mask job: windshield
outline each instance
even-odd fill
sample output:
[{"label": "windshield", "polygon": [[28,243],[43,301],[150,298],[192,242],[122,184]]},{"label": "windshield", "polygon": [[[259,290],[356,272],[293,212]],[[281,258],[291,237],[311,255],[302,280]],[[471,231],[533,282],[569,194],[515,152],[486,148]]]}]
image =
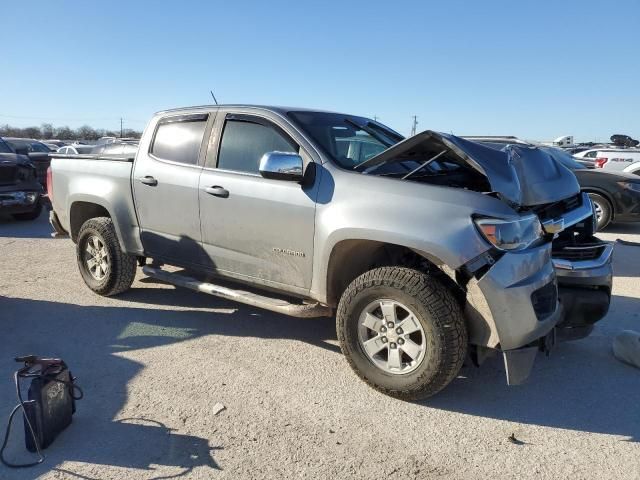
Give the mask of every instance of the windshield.
[{"label": "windshield", "polygon": [[9,145],[2,139],[0,137],[0,153],[13,153],[13,151]]},{"label": "windshield", "polygon": [[352,170],[358,165],[402,140],[402,136],[385,126],[367,118],[332,113],[312,112],[302,111],[298,112],[292,111],[287,114],[316,142],[320,145],[326,155],[336,162],[341,167]]},{"label": "windshield", "polygon": [[45,145],[39,142],[32,142],[30,145],[32,151],[35,152],[49,153],[51,150]]}]

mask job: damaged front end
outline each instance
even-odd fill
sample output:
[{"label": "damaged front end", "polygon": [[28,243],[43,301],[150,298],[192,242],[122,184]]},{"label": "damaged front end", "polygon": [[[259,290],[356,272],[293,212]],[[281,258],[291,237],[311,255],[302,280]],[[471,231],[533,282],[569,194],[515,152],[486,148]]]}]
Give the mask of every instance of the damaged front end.
[{"label": "damaged front end", "polygon": [[589,336],[596,322],[606,316],[611,298],[613,245],[593,237],[595,220],[588,194],[581,193],[562,201],[538,206],[533,209],[538,215],[546,233],[552,240],[538,247],[502,256],[493,266],[485,271],[468,272],[467,295],[466,314],[469,319],[470,339],[474,349],[476,363],[481,364],[485,357],[499,350],[503,355],[509,385],[522,383],[528,376],[538,352],[548,352],[557,340],[573,340]]},{"label": "damaged front end", "polygon": [[[451,135],[427,131],[397,144],[363,163],[358,169],[368,174],[391,176],[428,184],[476,191],[500,199],[514,210],[513,218],[472,218],[480,235],[492,246],[488,250],[456,270],[455,281],[466,293],[465,311],[474,360],[479,364],[489,355],[499,352],[503,354],[508,384],[518,384],[527,379],[538,351],[548,352],[557,339],[581,339],[591,332],[595,323],[606,315],[610,303],[612,279],[611,259],[613,246],[594,237],[595,215],[588,195],[582,193],[574,174],[554,159],[552,151],[526,145],[509,145],[499,150]],[[539,229],[535,233],[511,226],[520,224]],[[499,231],[500,222],[508,223],[509,228]]]}]

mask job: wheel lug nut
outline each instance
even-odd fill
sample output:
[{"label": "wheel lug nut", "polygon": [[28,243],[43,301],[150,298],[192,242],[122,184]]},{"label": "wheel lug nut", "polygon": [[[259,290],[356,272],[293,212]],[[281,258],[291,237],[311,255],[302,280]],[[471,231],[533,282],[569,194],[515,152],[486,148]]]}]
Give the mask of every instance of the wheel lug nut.
[{"label": "wheel lug nut", "polygon": [[388,328],[392,328],[394,327],[394,323],[392,322],[388,322],[387,325]]},{"label": "wheel lug nut", "polygon": [[400,338],[399,338],[397,342],[398,342],[399,345],[403,345],[404,343],[404,339]]},{"label": "wheel lug nut", "polygon": [[387,343],[388,340],[384,335],[381,339],[381,340],[383,343]]},{"label": "wheel lug nut", "polygon": [[382,326],[380,329],[380,332],[385,333],[387,331],[386,327]]},{"label": "wheel lug nut", "polygon": [[401,328],[397,328],[396,331],[397,334],[399,335],[403,334],[403,330]]},{"label": "wheel lug nut", "polygon": [[389,344],[390,348],[395,349],[396,347],[396,343],[393,343],[393,342]]}]

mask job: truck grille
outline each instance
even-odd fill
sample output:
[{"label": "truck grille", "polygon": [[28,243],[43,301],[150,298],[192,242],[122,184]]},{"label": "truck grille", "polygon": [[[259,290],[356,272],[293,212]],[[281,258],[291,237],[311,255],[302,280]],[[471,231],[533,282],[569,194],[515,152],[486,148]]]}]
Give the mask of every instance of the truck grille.
[{"label": "truck grille", "polygon": [[534,209],[542,221],[555,218],[560,217],[565,213],[575,209],[582,205],[581,194],[574,195],[575,196],[556,202],[544,205]]},{"label": "truck grille", "polygon": [[17,167],[13,166],[0,166],[0,184],[6,185],[15,183],[16,176],[17,172]]},{"label": "truck grille", "polygon": [[571,261],[593,260],[599,258],[602,254],[606,244],[598,243],[600,244],[582,244],[578,246],[566,246],[561,249],[552,251],[552,257],[554,258],[563,259]]},{"label": "truck grille", "polygon": [[531,299],[536,316],[539,321],[544,319],[556,311],[558,295],[557,292],[557,286],[554,280],[532,293]]}]

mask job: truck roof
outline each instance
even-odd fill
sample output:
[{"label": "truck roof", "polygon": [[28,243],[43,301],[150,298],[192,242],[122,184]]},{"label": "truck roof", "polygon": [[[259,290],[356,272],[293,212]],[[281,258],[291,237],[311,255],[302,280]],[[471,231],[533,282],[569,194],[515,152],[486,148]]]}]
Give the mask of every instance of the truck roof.
[{"label": "truck roof", "polygon": [[174,112],[194,111],[225,107],[223,108],[247,108],[263,110],[275,112],[281,114],[285,114],[291,111],[302,111],[328,113],[341,113],[321,109],[275,106],[252,104],[221,104],[217,105],[213,104],[207,104],[209,105],[204,105],[184,107],[168,109],[156,112],[157,115]]}]

